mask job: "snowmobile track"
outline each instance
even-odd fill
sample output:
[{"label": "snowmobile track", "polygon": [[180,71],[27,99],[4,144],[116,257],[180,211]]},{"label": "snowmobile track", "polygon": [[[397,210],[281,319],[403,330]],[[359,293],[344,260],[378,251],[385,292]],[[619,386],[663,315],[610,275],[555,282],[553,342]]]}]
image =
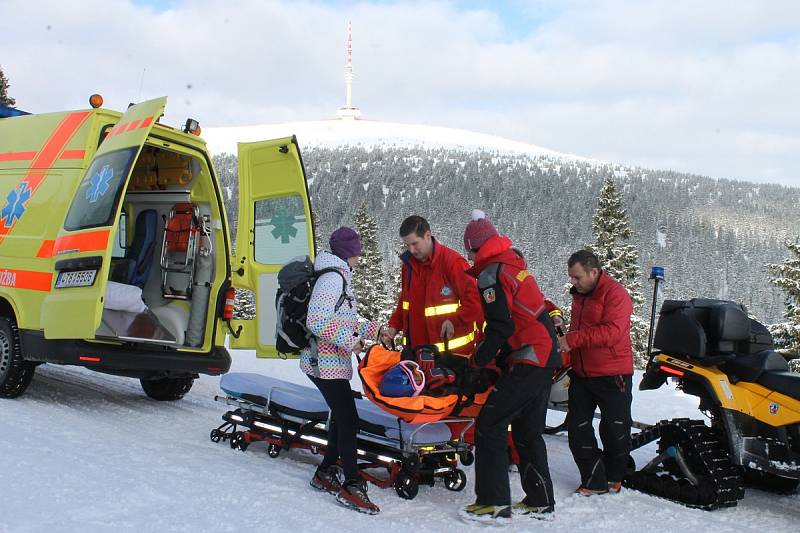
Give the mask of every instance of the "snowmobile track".
[{"label": "snowmobile track", "polygon": [[706,425],[702,420],[675,419],[662,421],[632,436],[631,450],[637,449],[659,439],[659,452],[673,446],[681,451],[689,468],[697,478],[697,485],[693,484],[671,460],[666,461],[657,472],[650,473],[641,471],[632,472],[625,477],[623,484],[629,488],[671,500],[689,507],[707,510],[735,506],[744,495],[744,482],[741,468],[731,463],[726,442],[719,431]]}]

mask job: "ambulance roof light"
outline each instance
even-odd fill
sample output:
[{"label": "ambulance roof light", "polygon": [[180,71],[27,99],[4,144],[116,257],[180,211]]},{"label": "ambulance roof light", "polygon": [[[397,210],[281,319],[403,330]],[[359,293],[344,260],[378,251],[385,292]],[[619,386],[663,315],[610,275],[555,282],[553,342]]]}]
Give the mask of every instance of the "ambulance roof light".
[{"label": "ambulance roof light", "polygon": [[194,135],[199,136],[201,132],[201,129],[198,121],[192,118],[188,118],[183,128],[183,132],[190,133]]},{"label": "ambulance roof light", "polygon": [[0,104],[0,118],[7,118],[11,117],[27,115],[31,114],[31,113],[9,106],[5,106]]},{"label": "ambulance roof light", "polygon": [[103,104],[103,98],[100,94],[94,93],[96,94],[92,94],[89,98],[89,103],[91,107],[95,109],[100,108]]}]

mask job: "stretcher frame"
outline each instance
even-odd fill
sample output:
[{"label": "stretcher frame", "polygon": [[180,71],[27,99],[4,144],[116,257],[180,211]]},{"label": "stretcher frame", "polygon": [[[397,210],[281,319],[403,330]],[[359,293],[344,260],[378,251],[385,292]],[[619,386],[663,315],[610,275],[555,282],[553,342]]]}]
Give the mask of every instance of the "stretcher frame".
[{"label": "stretcher frame", "polygon": [[[420,484],[434,486],[437,479],[441,479],[448,490],[461,491],[466,485],[466,474],[458,466],[459,462],[466,467],[474,462],[474,453],[471,445],[465,442],[464,435],[476,422],[471,418],[451,417],[437,421],[415,424],[413,430],[404,432],[398,420],[399,438],[393,438],[370,430],[386,427],[361,420],[357,438],[358,467],[362,477],[380,488],[394,487],[399,497],[410,500],[416,497]],[[244,451],[254,442],[266,442],[269,457],[277,458],[283,450],[298,449],[307,450],[314,454],[324,454],[331,420],[330,410],[324,419],[280,404],[272,400],[273,393],[279,391],[293,392],[277,386],[270,388],[265,404],[234,396],[215,396],[215,400],[233,408],[222,415],[223,424],[211,431],[210,438],[213,442],[228,442],[232,448]],[[457,438],[438,442],[418,442],[419,433],[423,428],[435,424],[445,424]]]}]

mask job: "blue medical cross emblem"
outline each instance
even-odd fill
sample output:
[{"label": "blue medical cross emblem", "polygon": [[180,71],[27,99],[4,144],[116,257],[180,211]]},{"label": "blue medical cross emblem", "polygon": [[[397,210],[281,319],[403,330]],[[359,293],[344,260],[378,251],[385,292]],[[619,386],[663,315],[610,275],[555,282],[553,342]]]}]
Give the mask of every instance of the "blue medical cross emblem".
[{"label": "blue medical cross emblem", "polygon": [[15,222],[21,218],[24,213],[26,208],[26,204],[30,198],[32,193],[27,187],[29,182],[23,181],[18,184],[17,188],[11,190],[7,196],[7,204],[0,212],[0,216],[4,221],[4,226],[9,229]]},{"label": "blue medical cross emblem", "polygon": [[94,203],[106,193],[110,187],[109,182],[114,174],[113,168],[109,165],[106,165],[91,178],[90,184],[86,192],[86,197],[89,203]]}]

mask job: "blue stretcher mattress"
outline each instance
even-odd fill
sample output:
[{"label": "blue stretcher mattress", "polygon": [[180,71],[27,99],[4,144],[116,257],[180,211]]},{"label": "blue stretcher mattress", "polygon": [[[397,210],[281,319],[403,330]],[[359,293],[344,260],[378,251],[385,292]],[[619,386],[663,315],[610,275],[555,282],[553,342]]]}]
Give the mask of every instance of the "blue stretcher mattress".
[{"label": "blue stretcher mattress", "polygon": [[[308,414],[309,418],[321,420],[327,419],[329,409],[319,390],[315,387],[301,385],[254,373],[228,373],[221,377],[220,388],[229,396],[246,400],[263,405],[268,401],[296,412]],[[413,432],[413,443],[422,445],[442,443],[452,440],[451,432],[447,424],[438,422],[425,424],[409,424],[382,410],[365,398],[355,400],[359,418],[371,425],[383,428],[383,436],[400,441],[402,431],[402,441],[409,441]]]}]

